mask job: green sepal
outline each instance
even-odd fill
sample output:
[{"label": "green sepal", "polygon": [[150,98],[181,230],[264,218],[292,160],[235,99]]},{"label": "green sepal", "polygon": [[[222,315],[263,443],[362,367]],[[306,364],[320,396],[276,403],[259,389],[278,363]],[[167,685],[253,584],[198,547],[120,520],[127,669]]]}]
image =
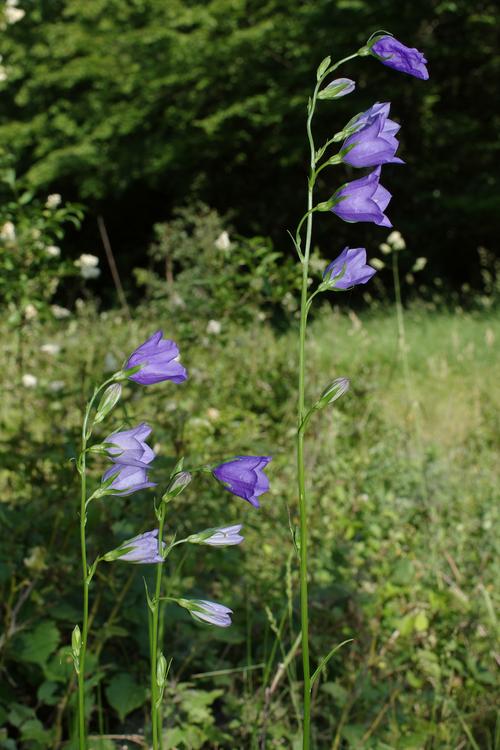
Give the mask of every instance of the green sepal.
[{"label": "green sepal", "polygon": [[317,69],[316,78],[317,76],[317,81],[319,81],[323,78],[331,63],[331,56],[326,56],[319,65]]},{"label": "green sepal", "polygon": [[107,387],[102,396],[98,406],[96,414],[94,418],[94,424],[98,424],[103,421],[106,417],[116,405],[121,397],[122,391],[122,387],[120,383],[113,383]]}]

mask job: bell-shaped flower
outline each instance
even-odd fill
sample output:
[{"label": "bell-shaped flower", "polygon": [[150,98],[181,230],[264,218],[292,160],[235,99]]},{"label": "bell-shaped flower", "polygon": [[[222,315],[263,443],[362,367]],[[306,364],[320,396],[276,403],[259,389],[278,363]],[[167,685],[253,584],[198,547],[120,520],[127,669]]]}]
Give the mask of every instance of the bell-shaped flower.
[{"label": "bell-shaped flower", "polygon": [[384,211],[392,197],[391,193],[379,184],[381,168],[379,166],[366,176],[343,185],[335,194],[332,199],[334,205],[329,209],[346,222],[371,222],[381,226],[392,227],[391,223]]},{"label": "bell-shaped flower", "polygon": [[199,621],[203,621],[221,627],[227,627],[231,625],[231,618],[232,610],[220,604],[206,600],[198,600],[176,599],[177,603],[188,610],[193,618]]},{"label": "bell-shaped flower", "polygon": [[163,334],[160,329],[136,349],[129,358],[123,368],[124,372],[135,367],[141,368],[127,377],[132,380],[143,385],[151,385],[166,380],[179,383],[187,379],[187,373],[184,367],[179,363],[179,349],[173,340],[163,339]]},{"label": "bell-shaped flower", "polygon": [[376,38],[374,42],[370,43],[370,52],[385,65],[398,71],[403,72],[423,80],[428,80],[429,74],[426,65],[427,61],[423,54],[415,48],[409,48],[390,35],[383,35]]},{"label": "bell-shaped flower", "polygon": [[335,289],[344,290],[349,289],[359,284],[365,284],[373,277],[376,272],[374,268],[366,264],[367,257],[365,248],[352,248],[346,247],[339,256],[328,265],[323,274],[324,284],[327,284],[329,289]]},{"label": "bell-shaped flower", "polygon": [[103,474],[102,481],[106,482],[110,480],[114,477],[110,483],[106,488],[105,494],[120,495],[128,495],[139,490],[156,486],[156,483],[150,482],[148,478],[147,467],[115,463]]},{"label": "bell-shaped flower", "polygon": [[112,433],[104,441],[107,445],[107,452],[115,464],[124,464],[132,466],[144,467],[152,462],[156,455],[150,446],[146,442],[146,438],[152,433],[152,428],[145,423],[141,423],[136,427],[129,430]]},{"label": "bell-shaped flower", "polygon": [[387,163],[404,163],[401,159],[395,156],[399,143],[395,135],[401,127],[397,123],[389,119],[390,103],[377,103],[356,118],[353,124],[356,129],[344,142],[340,153],[343,161],[357,168],[375,166]]},{"label": "bell-shaped flower", "polygon": [[233,526],[224,527],[210,528],[189,536],[186,541],[190,543],[199,544],[203,544],[213,546],[231,546],[240,544],[245,538],[239,534],[242,527],[241,523]]},{"label": "bell-shaped flower", "polygon": [[[163,563],[163,558],[159,551],[158,536],[158,529],[156,529],[136,536],[131,539],[125,541],[117,548],[105,554],[102,559],[106,561],[118,560],[138,564],[142,564]],[[163,550],[167,547],[162,541],[162,548]]]},{"label": "bell-shaped flower", "polygon": [[258,497],[269,490],[269,481],[263,470],[267,464],[271,461],[271,457],[261,456],[238,456],[230,461],[222,463],[213,470],[214,475],[224,486],[229,492],[246,500],[255,507],[259,507]]}]

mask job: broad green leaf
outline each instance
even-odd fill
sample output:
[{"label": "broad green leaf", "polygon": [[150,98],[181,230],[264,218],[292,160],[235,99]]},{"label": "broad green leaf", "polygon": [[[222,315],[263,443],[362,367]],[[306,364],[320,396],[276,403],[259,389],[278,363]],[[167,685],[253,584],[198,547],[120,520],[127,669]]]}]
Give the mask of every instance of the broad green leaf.
[{"label": "broad green leaf", "polygon": [[141,706],[145,702],[146,696],[145,688],[135,682],[129,674],[125,673],[121,673],[114,676],[107,687],[105,691],[107,699],[111,706],[115,709],[119,716],[122,722],[129,713]]},{"label": "broad green leaf", "polygon": [[18,658],[22,661],[38,664],[42,667],[46,664],[49,657],[56,649],[59,643],[60,637],[59,632],[53,621],[48,620],[41,622],[32,632],[24,633],[21,639],[21,646],[17,653]]}]

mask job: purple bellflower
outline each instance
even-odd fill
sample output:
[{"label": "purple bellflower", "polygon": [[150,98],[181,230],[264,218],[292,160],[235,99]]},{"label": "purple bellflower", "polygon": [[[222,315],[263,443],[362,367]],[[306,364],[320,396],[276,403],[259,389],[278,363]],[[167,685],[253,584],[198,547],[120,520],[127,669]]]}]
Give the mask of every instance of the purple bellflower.
[{"label": "purple bellflower", "polygon": [[151,385],[166,380],[170,380],[177,384],[187,379],[187,372],[178,360],[179,356],[179,349],[173,340],[163,339],[163,334],[160,329],[136,349],[129,358],[122,369],[127,370],[137,366],[141,366],[140,370],[129,376],[131,380],[143,385]]},{"label": "purple bellflower", "polygon": [[378,37],[370,47],[371,53],[385,65],[398,71],[406,73],[420,79],[426,80],[430,77],[426,66],[427,61],[423,54],[415,48],[409,48],[390,35],[386,35]]},{"label": "purple bellflower", "polygon": [[107,451],[114,463],[142,467],[144,468],[155,459],[155,453],[145,441],[152,431],[151,427],[145,423],[141,423],[136,427],[129,430],[113,433],[106,438],[105,443],[111,444]]},{"label": "purple bellflower", "polygon": [[231,546],[240,544],[245,538],[239,534],[243,525],[239,524],[226,527],[211,528],[191,535],[187,538],[187,542],[198,544],[202,544],[221,547],[224,546]]},{"label": "purple bellflower", "polygon": [[246,500],[255,507],[259,507],[258,497],[269,489],[269,481],[263,470],[267,464],[271,461],[271,457],[261,456],[262,457],[250,456],[237,456],[235,459],[221,464],[212,471],[214,475],[225,487],[229,492]]},{"label": "purple bellflower", "polygon": [[231,625],[231,618],[232,610],[220,604],[205,600],[193,600],[179,599],[176,603],[188,609],[193,618],[199,621],[204,621],[219,627],[227,627]]},{"label": "purple bellflower", "polygon": [[371,222],[381,226],[391,227],[392,224],[384,212],[391,198],[391,193],[379,184],[381,168],[379,166],[366,176],[343,185],[333,197],[337,201],[330,210],[346,222]]},{"label": "purple bellflower", "polygon": [[114,476],[114,479],[108,487],[106,494],[127,495],[139,490],[156,486],[156,483],[148,481],[147,467],[122,464],[117,463],[112,466],[103,474],[102,481],[105,482],[109,480]]},{"label": "purple bellflower", "polygon": [[[136,536],[131,539],[125,541],[116,549],[104,555],[103,559],[109,561],[119,559],[117,560],[138,564],[142,564],[163,563],[163,558],[159,552],[158,541],[158,529],[156,529]],[[166,548],[165,542],[162,542],[162,549]]]},{"label": "purple bellflower", "polygon": [[395,156],[399,143],[395,135],[401,127],[397,123],[389,119],[390,103],[377,103],[368,110],[358,116],[354,123],[356,130],[344,141],[341,151],[343,161],[355,167],[366,167],[375,166],[387,163],[404,163],[401,159]]},{"label": "purple bellflower", "polygon": [[366,264],[366,252],[365,248],[352,248],[346,247],[339,256],[328,265],[323,275],[324,282],[328,283],[328,288],[344,290],[349,289],[359,284],[364,284],[368,282],[376,272],[374,268]]}]

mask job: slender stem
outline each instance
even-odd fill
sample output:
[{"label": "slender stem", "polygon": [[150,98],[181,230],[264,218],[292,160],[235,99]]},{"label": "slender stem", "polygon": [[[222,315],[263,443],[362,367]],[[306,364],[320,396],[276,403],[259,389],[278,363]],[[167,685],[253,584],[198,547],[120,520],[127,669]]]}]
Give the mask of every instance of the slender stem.
[{"label": "slender stem", "polygon": [[300,528],[300,600],[303,672],[303,750],[310,750],[310,724],[311,694],[309,643],[308,586],[307,559],[308,526],[306,488],[305,483],[304,432],[300,428],[305,415],[305,346],[307,319],[308,281],[309,260],[311,244],[313,214],[312,210],[313,200],[315,156],[315,148],[311,126],[317,95],[322,79],[316,85],[309,107],[307,122],[307,132],[310,149],[310,173],[308,186],[306,237],[303,251],[299,351],[298,414],[297,449],[297,458]]},{"label": "slender stem", "polygon": [[86,735],[85,708],[85,663],[87,646],[89,622],[89,591],[90,579],[87,561],[86,538],[86,529],[87,515],[86,511],[87,503],[86,462],[87,443],[89,436],[88,424],[92,408],[98,395],[114,378],[110,378],[96,389],[87,405],[82,425],[81,444],[81,452],[78,460],[78,464],[81,480],[80,525],[80,537],[82,572],[83,602],[83,618],[81,636],[81,645],[79,659],[78,686],[78,716],[79,738],[79,750],[87,750]]},{"label": "slender stem", "polygon": [[[157,679],[158,649],[159,609],[160,605],[161,591],[162,569],[163,563],[161,562],[156,565],[156,579],[154,601],[154,606],[152,614],[151,641],[151,712],[152,728],[153,750],[162,750],[163,743],[162,730],[162,718],[161,707],[156,705],[158,700]],[[163,502],[160,509],[158,538],[160,555],[162,553],[163,531],[165,518],[166,504]]]},{"label": "slender stem", "polygon": [[309,307],[308,300],[308,275],[312,233],[313,213],[313,194],[316,175],[316,150],[312,130],[312,120],[314,115],[318,93],[325,77],[338,68],[341,64],[358,56],[357,52],[333,64],[317,82],[311,99],[309,103],[306,129],[310,150],[310,166],[307,199],[307,211],[300,223],[296,235],[296,242],[300,247],[300,229],[306,220],[306,235],[302,260],[302,276],[299,343],[298,415],[297,442],[297,463],[300,527],[300,602],[303,678],[303,750],[309,750],[311,739],[311,683],[309,645],[308,575],[308,524],[304,450],[305,431],[301,427],[306,416],[305,401],[305,348],[307,319]]},{"label": "slender stem", "polygon": [[[83,618],[81,647],[79,661],[78,686],[79,726],[79,746],[80,750],[86,750],[85,715],[85,662],[88,631],[89,588],[87,563],[85,530],[86,524],[86,453],[85,455],[86,443],[85,431],[82,431],[82,452],[80,465],[81,475],[81,494],[80,517],[80,537],[82,568],[83,600]],[[86,420],[84,424],[86,427]]]}]

